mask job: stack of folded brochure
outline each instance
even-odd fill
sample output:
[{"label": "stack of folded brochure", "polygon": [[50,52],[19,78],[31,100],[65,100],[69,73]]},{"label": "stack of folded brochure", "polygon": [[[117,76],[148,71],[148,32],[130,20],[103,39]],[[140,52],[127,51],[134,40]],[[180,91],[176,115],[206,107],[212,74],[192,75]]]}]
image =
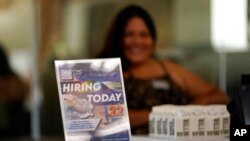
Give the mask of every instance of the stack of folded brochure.
[{"label": "stack of folded brochure", "polygon": [[230,119],[230,115],[227,110],[226,105],[206,105],[208,106],[194,105],[181,106],[173,105],[160,105],[152,108],[152,112],[150,113],[149,120],[149,136],[152,137],[170,139],[185,139],[218,138],[229,138]]}]

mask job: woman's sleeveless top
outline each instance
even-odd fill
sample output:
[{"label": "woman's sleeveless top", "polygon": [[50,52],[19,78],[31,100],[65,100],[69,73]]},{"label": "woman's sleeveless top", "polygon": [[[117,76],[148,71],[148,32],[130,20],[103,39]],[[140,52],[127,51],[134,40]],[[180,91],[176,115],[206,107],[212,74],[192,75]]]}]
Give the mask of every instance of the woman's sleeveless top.
[{"label": "woman's sleeveless top", "polygon": [[[168,74],[168,72],[163,63],[164,62],[160,62],[160,63],[162,67],[165,72],[165,75],[161,77],[153,78],[155,79],[139,79],[132,76],[134,75],[129,75],[129,77],[124,79],[126,95],[127,99],[127,104],[129,109],[146,109],[151,110],[152,107],[158,105],[166,104],[170,104],[183,105],[188,103],[188,98],[184,93],[182,89],[175,83],[174,82]],[[132,134],[148,134],[148,124],[146,124],[141,127],[136,128],[132,128]]]}]

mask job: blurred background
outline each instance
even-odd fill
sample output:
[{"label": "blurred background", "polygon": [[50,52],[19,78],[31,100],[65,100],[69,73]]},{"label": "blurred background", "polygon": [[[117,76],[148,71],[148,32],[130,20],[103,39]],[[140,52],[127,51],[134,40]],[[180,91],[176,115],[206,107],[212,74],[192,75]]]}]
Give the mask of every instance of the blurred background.
[{"label": "blurred background", "polygon": [[[237,93],[240,85],[241,75],[250,73],[250,54],[248,50],[248,46],[250,30],[248,1],[244,3],[245,9],[245,13],[241,13],[246,16],[244,32],[247,44],[244,44],[245,50],[236,51],[219,50],[214,48],[213,37],[214,32],[212,28],[213,23],[212,0],[125,0],[118,1],[116,0],[15,0],[0,0],[0,41],[6,53],[10,66],[17,75],[29,89],[28,94],[22,102],[22,109],[27,117],[23,123],[28,123],[22,125],[26,130],[17,136],[29,139],[35,139],[59,137],[59,140],[63,138],[63,132],[58,93],[56,83],[54,64],[54,59],[83,59],[90,58],[99,52],[103,44],[105,36],[115,15],[125,6],[129,4],[137,4],[147,9],[152,16],[155,22],[158,34],[158,40],[156,46],[156,55],[160,58],[169,58],[184,66],[192,72],[209,82],[220,87],[233,99]],[[14,126],[8,123],[8,116],[4,106],[1,106],[0,115],[0,130],[4,131],[9,126]],[[0,132],[0,137],[5,138],[9,138],[13,132],[10,133]],[[5,106],[8,101],[1,99],[0,104]],[[241,26],[236,23],[233,27],[238,30]],[[13,115],[16,119],[20,118],[20,114]],[[222,25],[228,25],[229,23],[226,19]],[[232,14],[228,19],[233,20],[234,16]],[[237,11],[233,5],[231,11]],[[0,87],[5,87],[3,83],[0,83]],[[6,93],[0,93],[1,96]]]}]

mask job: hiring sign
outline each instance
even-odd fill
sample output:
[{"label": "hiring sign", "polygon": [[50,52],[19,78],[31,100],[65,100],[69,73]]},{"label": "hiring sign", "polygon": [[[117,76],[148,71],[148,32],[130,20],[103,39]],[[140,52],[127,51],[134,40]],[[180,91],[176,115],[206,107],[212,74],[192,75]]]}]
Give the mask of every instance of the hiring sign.
[{"label": "hiring sign", "polygon": [[64,128],[65,140],[68,141],[96,140],[111,141],[129,141],[131,138],[130,127],[126,100],[122,73],[121,62],[119,58],[111,58],[109,59],[99,59],[77,60],[56,60],[55,63],[57,82],[62,116]]}]

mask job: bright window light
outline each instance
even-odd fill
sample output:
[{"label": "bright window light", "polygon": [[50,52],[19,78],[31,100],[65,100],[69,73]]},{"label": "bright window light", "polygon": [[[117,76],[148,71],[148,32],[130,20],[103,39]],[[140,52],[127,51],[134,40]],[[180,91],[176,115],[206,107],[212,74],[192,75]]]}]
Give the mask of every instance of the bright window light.
[{"label": "bright window light", "polygon": [[247,33],[247,0],[211,0],[211,36],[212,44],[214,48],[217,52],[237,52],[246,51],[248,50]]}]

